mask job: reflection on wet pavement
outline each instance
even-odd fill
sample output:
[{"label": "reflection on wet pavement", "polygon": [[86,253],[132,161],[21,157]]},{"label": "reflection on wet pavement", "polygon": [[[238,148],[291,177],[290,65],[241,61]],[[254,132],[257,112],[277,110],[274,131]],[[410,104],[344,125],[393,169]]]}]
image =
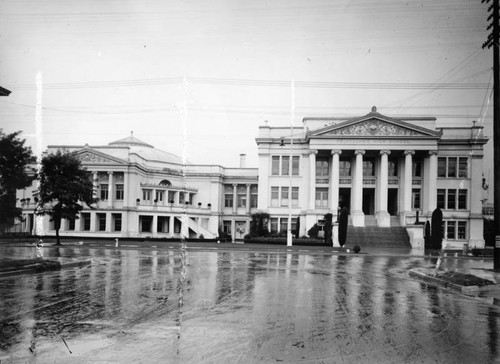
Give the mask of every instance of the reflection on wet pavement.
[{"label": "reflection on wet pavement", "polygon": [[[353,256],[321,254],[220,251],[187,251],[183,257],[181,250],[128,250],[80,247],[65,247],[47,250],[45,256],[93,258],[95,262],[89,267],[10,277],[0,279],[0,359],[2,363],[70,363],[107,362],[148,363],[159,362],[204,363],[299,362],[322,363],[432,362],[443,363],[493,362],[499,358],[499,307],[480,297],[470,297],[425,284],[408,276],[408,268],[429,266],[431,262],[418,257]],[[2,248],[2,256],[26,256],[28,248]],[[473,263],[479,267],[484,263],[465,260],[452,260],[445,262],[457,270]]]}]

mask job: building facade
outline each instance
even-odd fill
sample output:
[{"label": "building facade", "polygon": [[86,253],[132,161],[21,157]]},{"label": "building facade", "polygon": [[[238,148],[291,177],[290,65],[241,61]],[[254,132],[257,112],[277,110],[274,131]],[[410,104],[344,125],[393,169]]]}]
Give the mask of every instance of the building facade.
[{"label": "building facade", "polygon": [[[484,247],[482,211],[482,170],[483,146],[487,142],[481,126],[461,127],[436,127],[436,118],[394,118],[380,114],[374,106],[370,113],[360,117],[347,119],[329,118],[304,118],[302,126],[290,128],[261,126],[256,140],[259,160],[258,168],[244,168],[243,158],[240,168],[227,168],[217,165],[183,164],[181,157],[160,150],[132,136],[101,146],[50,146],[47,154],[61,148],[75,152],[85,168],[92,172],[95,194],[99,200],[95,209],[84,209],[77,221],[64,221],[60,235],[126,237],[177,237],[182,236],[213,238],[225,232],[235,240],[241,239],[249,232],[251,213],[262,211],[270,214],[269,230],[273,233],[286,233],[290,215],[293,233],[303,236],[328,213],[332,213],[335,220],[341,208],[346,207],[350,213],[350,224],[359,227],[374,225],[384,227],[413,225],[417,220],[426,222],[438,206],[443,212],[444,230],[451,246],[461,247],[465,243],[478,247]],[[24,211],[23,231],[36,232],[34,187],[17,193]],[[43,219],[43,230],[50,234],[54,229],[47,217]]]}]

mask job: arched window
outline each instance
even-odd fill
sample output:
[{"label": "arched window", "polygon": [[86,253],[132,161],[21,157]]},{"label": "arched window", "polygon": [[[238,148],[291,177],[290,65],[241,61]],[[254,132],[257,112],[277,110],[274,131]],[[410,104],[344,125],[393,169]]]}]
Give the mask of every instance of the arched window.
[{"label": "arched window", "polygon": [[166,180],[162,180],[159,184],[161,186],[170,186],[172,185],[170,181]]}]

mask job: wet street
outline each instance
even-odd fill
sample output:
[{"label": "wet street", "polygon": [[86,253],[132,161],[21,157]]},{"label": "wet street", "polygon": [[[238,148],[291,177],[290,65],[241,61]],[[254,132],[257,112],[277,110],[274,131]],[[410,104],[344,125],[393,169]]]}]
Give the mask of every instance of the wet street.
[{"label": "wet street", "polygon": [[[0,359],[1,363],[274,363],[488,363],[500,361],[500,308],[485,297],[471,297],[423,283],[408,276],[408,268],[431,267],[432,261],[417,257],[327,254],[320,252],[253,252],[225,249],[215,250],[168,248],[116,249],[112,247],[69,247],[45,248],[45,256],[91,258],[91,266],[0,278]],[[453,269],[490,267],[493,263],[480,260],[447,259],[444,265]],[[31,256],[34,248],[0,247],[0,256]]]}]

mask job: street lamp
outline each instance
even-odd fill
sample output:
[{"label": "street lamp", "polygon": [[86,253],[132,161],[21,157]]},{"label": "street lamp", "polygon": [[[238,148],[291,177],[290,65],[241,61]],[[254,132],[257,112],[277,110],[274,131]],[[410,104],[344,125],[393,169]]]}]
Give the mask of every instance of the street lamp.
[{"label": "street lamp", "polygon": [[293,158],[292,154],[293,150],[293,135],[294,107],[295,109],[294,101],[295,97],[294,96],[294,82],[292,79],[291,84],[291,108],[290,131],[290,139],[289,162],[289,200],[288,198],[289,211],[287,229],[287,246],[292,246],[292,230],[291,225],[292,227],[292,175],[293,161],[292,163]]}]

